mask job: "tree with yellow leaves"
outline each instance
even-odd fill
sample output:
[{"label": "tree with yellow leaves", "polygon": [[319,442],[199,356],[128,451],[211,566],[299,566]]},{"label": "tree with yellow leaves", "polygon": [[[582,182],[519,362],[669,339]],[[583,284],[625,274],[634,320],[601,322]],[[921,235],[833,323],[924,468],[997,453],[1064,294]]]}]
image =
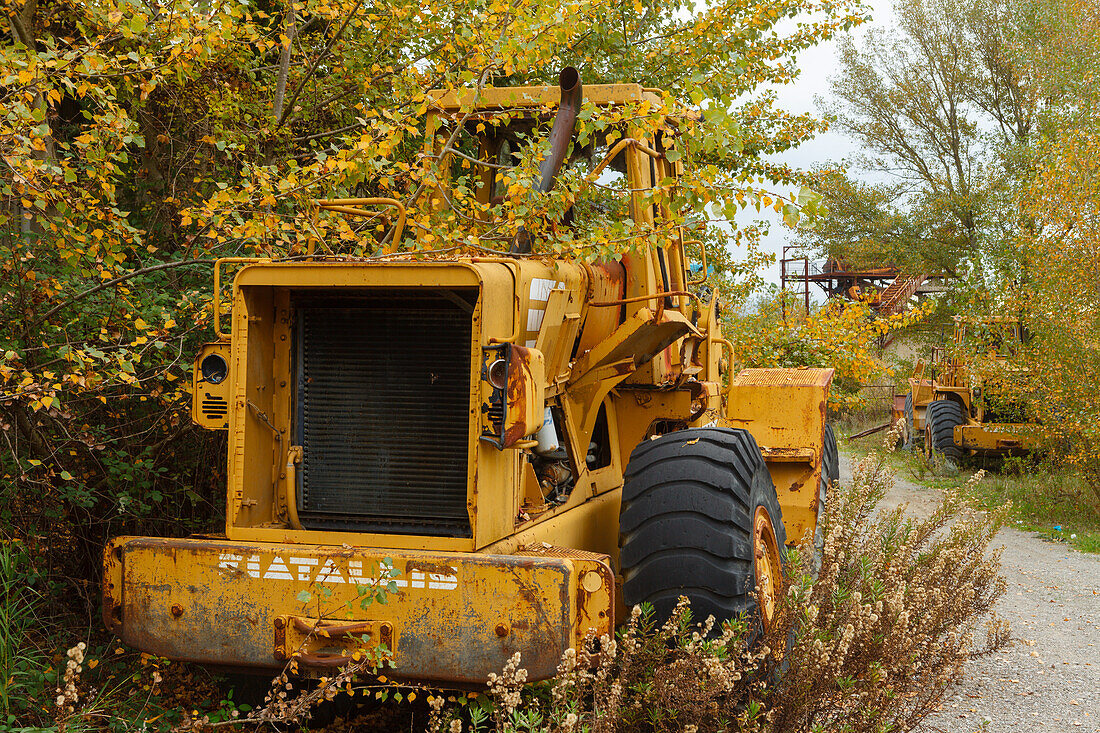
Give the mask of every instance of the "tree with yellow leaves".
[{"label": "tree with yellow leaves", "polygon": [[782,292],[774,291],[768,296],[764,296],[743,312],[728,317],[725,327],[737,347],[737,367],[831,367],[836,370],[830,396],[830,407],[841,410],[862,406],[867,396],[861,393],[862,386],[885,383],[892,378],[892,370],[881,358],[881,339],[892,331],[907,328],[924,321],[934,306],[929,302],[899,314],[880,315],[871,308],[869,299],[857,300],[831,299],[806,316],[782,317]]},{"label": "tree with yellow leaves", "polygon": [[[1100,498],[1100,230],[1100,94],[1100,6],[1087,0],[904,0],[897,5],[899,27],[872,33],[863,47],[844,46],[834,89],[839,123],[865,143],[865,165],[894,177],[890,185],[858,183],[839,171],[822,172],[818,179],[831,215],[801,234],[807,248],[840,257],[857,266],[898,266],[906,271],[948,275],[944,305],[974,324],[995,317],[1019,318],[1029,338],[1011,360],[984,364],[1005,387],[1005,400],[1023,404],[1021,419],[1044,422],[1052,456],[1082,470]],[[982,363],[981,343],[964,344],[966,363]]]},{"label": "tree with yellow leaves", "polygon": [[1011,293],[1013,303],[1023,311],[1032,336],[1026,355],[1036,389],[1028,396],[1033,410],[1044,418],[1056,454],[1080,469],[1100,500],[1100,108],[1100,7],[1085,0],[1054,0],[1035,20],[1035,38],[1048,38],[1050,42],[1022,44],[1021,53],[1033,63],[1050,103],[1044,114],[1045,134],[1036,152],[1038,163],[1034,177],[1019,199],[1020,214],[1035,224],[1022,231],[1018,243],[1021,259],[1027,266],[1027,275]]}]

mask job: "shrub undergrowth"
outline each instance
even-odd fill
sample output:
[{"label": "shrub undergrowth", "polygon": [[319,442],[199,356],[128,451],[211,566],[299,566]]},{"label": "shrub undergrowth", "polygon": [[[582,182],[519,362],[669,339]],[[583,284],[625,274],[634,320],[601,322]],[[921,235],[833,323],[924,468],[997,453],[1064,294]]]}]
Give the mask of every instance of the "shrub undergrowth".
[{"label": "shrub undergrowth", "polygon": [[6,720],[12,720],[21,702],[21,691],[41,664],[41,654],[35,645],[30,642],[31,633],[38,623],[35,604],[37,592],[26,581],[28,559],[21,543],[13,541],[0,541],[0,726]]},{"label": "shrub undergrowth", "polygon": [[[905,515],[905,506],[886,513],[875,509],[895,479],[882,454],[872,453],[855,465],[851,484],[834,492],[827,502],[825,546],[819,578],[813,580],[796,561],[790,576],[789,591],[772,635],[774,644],[787,633],[793,640],[782,661],[786,671],[764,699],[770,710],[770,730],[910,731],[938,706],[970,657],[1002,647],[1009,639],[1007,624],[991,611],[1006,586],[999,572],[999,550],[990,550],[990,541],[1005,519],[1001,512],[979,513],[970,502],[967,490],[982,479],[981,471],[967,484],[946,491],[935,511],[924,520]],[[974,638],[984,620],[986,626],[983,640]]]},{"label": "shrub undergrowth", "polygon": [[[961,484],[966,485],[969,498],[977,507],[990,510],[1005,508],[1009,525],[1017,529],[1038,533],[1048,540],[1066,543],[1083,552],[1100,553],[1100,503],[1079,469],[1067,464],[1055,454],[1035,453],[1027,456],[975,458],[964,459],[964,469],[976,464],[990,469],[981,482],[967,484],[966,475],[937,455],[930,461],[918,450],[910,452],[899,452],[889,458],[900,474],[935,490],[951,490]],[[867,444],[872,438],[852,443],[854,451],[862,453],[868,450]]]},{"label": "shrub undergrowth", "polygon": [[556,680],[534,685],[523,685],[522,661],[515,657],[488,690],[494,704],[487,713],[436,704],[432,731],[536,731],[550,733],[645,731],[852,731],[909,731],[938,707],[968,659],[1001,647],[1009,641],[1008,626],[991,611],[1006,586],[999,573],[999,551],[988,546],[1005,519],[1002,512],[979,512],[968,497],[983,473],[946,491],[938,507],[927,519],[907,516],[903,507],[884,513],[876,508],[895,478],[883,453],[872,453],[857,464],[850,485],[834,487],[827,499],[825,544],[817,577],[811,574],[813,550],[810,537],[788,555],[787,593],[771,626],[754,640],[758,626],[746,618],[722,623],[692,619],[689,605],[683,599],[669,620],[660,622],[648,608],[637,608],[616,638],[595,639],[588,650],[566,652]]}]

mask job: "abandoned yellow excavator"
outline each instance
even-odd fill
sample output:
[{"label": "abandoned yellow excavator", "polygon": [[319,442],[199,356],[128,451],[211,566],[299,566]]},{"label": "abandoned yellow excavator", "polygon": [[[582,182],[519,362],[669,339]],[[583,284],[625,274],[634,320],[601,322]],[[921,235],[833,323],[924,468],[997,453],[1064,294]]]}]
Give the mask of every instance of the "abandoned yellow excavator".
[{"label": "abandoned yellow excavator", "polygon": [[[295,659],[298,672],[320,674],[366,652],[386,655],[402,678],[448,684],[482,683],[518,651],[532,681],[552,677],[565,650],[612,631],[627,607],[647,601],[666,614],[683,594],[701,618],[758,614],[767,625],[783,581],[781,548],[817,531],[826,484],[837,476],[837,447],[824,417],[832,369],[749,370],[722,378],[734,349],[719,331],[718,298],[689,277],[689,243],[682,237],[667,247],[640,244],[617,259],[589,264],[528,254],[534,242],[518,236],[508,256],[457,256],[441,253],[368,261],[346,257],[222,260],[215,266],[214,313],[221,313],[222,272],[232,267],[230,327],[197,354],[193,385],[193,417],[199,425],[229,434],[225,533],[184,538],[119,537],[106,547],[102,609],[107,627],[131,646],[167,658],[238,668],[278,668]],[[474,97],[437,93],[426,118],[428,155],[440,154],[440,132],[464,126],[485,169],[478,200],[492,202],[505,133],[557,109],[541,185],[548,188],[565,158],[583,91],[576,70],[564,70],[558,87],[489,88]],[[673,136],[646,140],[611,126],[599,166],[625,176],[630,217],[641,223],[671,216],[667,209],[640,202],[639,192],[682,174]],[[389,209],[389,243],[403,242],[405,211],[395,199],[320,201],[320,208],[353,216]],[[659,97],[637,84],[590,86],[583,93],[598,111]],[[425,205],[447,206],[445,194]]]}]

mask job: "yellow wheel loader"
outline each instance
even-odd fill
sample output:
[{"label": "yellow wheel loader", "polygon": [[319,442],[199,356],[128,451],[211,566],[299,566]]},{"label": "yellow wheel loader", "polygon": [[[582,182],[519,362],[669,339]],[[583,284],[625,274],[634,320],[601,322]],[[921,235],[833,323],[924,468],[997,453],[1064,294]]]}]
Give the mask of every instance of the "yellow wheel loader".
[{"label": "yellow wheel loader", "polygon": [[[953,354],[944,349],[934,349],[931,379],[910,379],[911,390],[907,403],[917,406],[912,423],[923,439],[923,453],[930,460],[936,453],[955,463],[965,456],[1003,456],[1024,454],[1038,447],[1041,436],[1037,423],[1030,420],[1019,398],[1020,391],[1026,388],[1027,372],[1013,366],[1012,360],[1022,340],[1022,330],[1018,319],[996,317],[974,322],[956,316],[953,337]],[[963,356],[963,348],[971,345],[984,361],[986,369],[978,369]],[[977,373],[993,370],[994,374]]]},{"label": "yellow wheel loader", "polygon": [[[219,261],[215,266],[214,314],[221,313],[222,276],[232,268],[230,326],[196,356],[192,416],[200,426],[228,432],[228,480],[225,533],[184,538],[119,537],[106,547],[102,610],[107,627],[132,647],[164,657],[234,668],[271,669],[291,663],[301,674],[319,674],[366,654],[385,655],[400,678],[456,685],[482,683],[518,651],[531,681],[553,677],[563,652],[613,630],[627,608],[647,601],[666,614],[683,594],[700,618],[758,614],[767,625],[783,583],[782,545],[815,533],[827,483],[837,477],[837,448],[824,418],[832,369],[749,370],[724,378],[720,367],[733,352],[719,330],[717,297],[696,296],[684,236],[662,248],[642,242],[616,259],[593,263],[531,255],[532,237],[518,236],[506,256],[459,256],[450,250],[369,261],[337,256]],[[476,142],[468,156],[484,167],[477,199],[492,203],[511,130],[533,128],[558,106],[541,184],[547,191],[566,156],[582,95],[602,113],[660,97],[636,84],[581,87],[576,71],[567,68],[558,87],[488,88],[477,94],[435,93],[426,120],[427,156],[440,156],[444,138],[458,128]],[[673,136],[648,140],[617,129],[599,166],[624,175],[634,221],[661,223],[671,212],[636,195],[681,172]],[[354,217],[389,212],[391,247],[404,241],[405,209],[399,201],[375,198],[321,201],[320,208]],[[448,200],[445,180],[426,204],[444,211]]]}]

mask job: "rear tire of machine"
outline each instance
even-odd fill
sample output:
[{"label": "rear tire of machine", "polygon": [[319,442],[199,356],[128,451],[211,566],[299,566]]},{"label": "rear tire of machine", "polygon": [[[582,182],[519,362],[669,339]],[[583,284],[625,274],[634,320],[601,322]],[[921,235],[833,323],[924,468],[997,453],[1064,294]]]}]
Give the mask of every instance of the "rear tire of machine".
[{"label": "rear tire of machine", "polygon": [[829,469],[828,476],[830,484],[839,480],[840,473],[839,466],[839,455],[838,446],[834,430],[831,424],[826,423],[824,427],[823,450],[823,457]]},{"label": "rear tire of machine", "polygon": [[928,405],[926,413],[926,447],[930,461],[935,453],[941,453],[945,458],[957,464],[962,456],[962,449],[954,443],[954,427],[964,424],[965,420],[962,407],[951,399],[935,400]]},{"label": "rear tire of machine", "polygon": [[690,600],[693,618],[699,623],[712,614],[719,622],[745,614],[757,618],[757,563],[762,564],[765,587],[774,587],[773,600],[781,584],[782,552],[786,537],[775,488],[754,438],[746,430],[721,428],[696,428],[674,432],[641,443],[632,453],[626,470],[620,513],[620,560],[625,604],[629,607],[645,602],[652,604],[659,620],[668,619],[682,594]]},{"label": "rear tire of machine", "polygon": [[811,563],[812,575],[816,578],[821,566],[824,547],[824,527],[822,523],[824,515],[828,488],[834,484],[839,478],[839,454],[836,439],[832,426],[826,422],[823,433],[822,466],[819,484],[818,511],[814,539],[814,553]]},{"label": "rear tire of machine", "polygon": [[905,422],[905,439],[902,447],[906,450],[913,450],[914,412],[912,391],[906,395],[904,408]]}]

